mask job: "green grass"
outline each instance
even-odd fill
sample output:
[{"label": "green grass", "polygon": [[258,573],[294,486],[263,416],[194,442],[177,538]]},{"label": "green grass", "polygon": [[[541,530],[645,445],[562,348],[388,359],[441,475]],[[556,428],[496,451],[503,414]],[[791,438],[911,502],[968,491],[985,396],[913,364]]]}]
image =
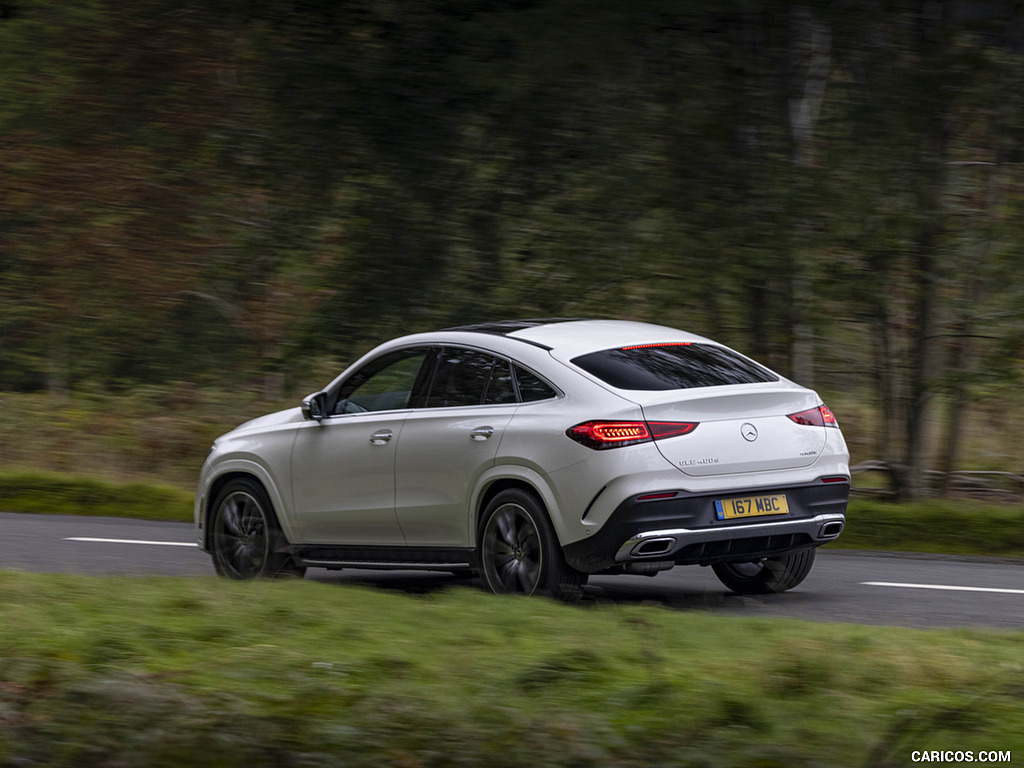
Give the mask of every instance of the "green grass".
[{"label": "green grass", "polygon": [[1021,633],[909,630],[724,617],[637,607],[572,608],[541,599],[503,599],[464,589],[419,598],[311,582],[239,583],[209,580],[89,578],[0,572],[0,765],[235,766],[588,766],[722,766],[905,765],[913,749],[1024,749],[1024,670]]},{"label": "green grass", "polygon": [[971,501],[950,501],[934,500],[909,503],[892,503],[881,501],[855,500],[849,505],[846,531],[831,547],[855,549],[907,551],[944,554],[1024,557],[1024,507],[1017,505],[1000,505]]},{"label": "green grass", "polygon": [[191,491],[213,439],[254,416],[299,404],[299,397],[276,403],[267,403],[248,391],[227,392],[180,383],[163,386],[142,387],[116,395],[98,391],[79,392],[61,397],[44,393],[0,393],[0,468],[56,472],[121,481],[155,482]]},{"label": "green grass", "polygon": [[63,474],[54,472],[12,471],[0,471],[0,511],[68,515],[105,516],[186,522],[192,519],[193,494],[172,486],[143,482],[117,483],[97,478]]}]

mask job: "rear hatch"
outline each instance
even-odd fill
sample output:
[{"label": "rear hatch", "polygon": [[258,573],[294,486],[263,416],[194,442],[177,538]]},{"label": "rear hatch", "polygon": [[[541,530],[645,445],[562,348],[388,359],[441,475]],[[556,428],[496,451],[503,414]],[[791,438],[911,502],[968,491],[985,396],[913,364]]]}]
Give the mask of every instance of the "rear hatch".
[{"label": "rear hatch", "polygon": [[690,434],[655,442],[666,459],[687,475],[702,476],[802,468],[814,463],[825,447],[828,431],[823,427],[810,427],[794,421],[787,416],[815,408],[820,403],[815,393],[788,383],[784,384],[760,384],[727,386],[669,392],[630,392],[629,397],[641,404],[647,422],[698,422],[699,426]]},{"label": "rear hatch", "polygon": [[662,455],[681,472],[697,477],[809,467],[825,449],[828,429],[795,422],[790,416],[816,409],[821,401],[814,392],[782,378],[765,367],[724,346],[703,340],[652,343],[609,349],[571,357],[571,362],[630,400],[640,405],[648,422],[695,422],[700,425],[688,434],[655,441]]}]

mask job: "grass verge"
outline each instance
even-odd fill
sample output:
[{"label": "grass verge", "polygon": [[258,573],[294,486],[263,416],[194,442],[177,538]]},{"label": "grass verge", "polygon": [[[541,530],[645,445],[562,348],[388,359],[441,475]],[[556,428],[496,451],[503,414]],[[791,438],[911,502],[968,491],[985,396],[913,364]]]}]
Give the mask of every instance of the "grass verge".
[{"label": "grass verge", "polygon": [[186,522],[192,519],[193,494],[176,487],[143,482],[117,483],[95,478],[52,472],[2,471],[0,475],[0,507],[1,511],[66,515],[107,516]]},{"label": "grass verge", "polygon": [[944,554],[1010,557],[1024,558],[1024,507],[1018,506],[988,504],[972,501],[926,501],[907,503],[891,503],[882,501],[854,500],[849,505],[846,530],[836,542],[827,546],[836,548],[905,551]]},{"label": "grass verge", "polygon": [[1024,750],[1024,672],[1020,652],[1024,634],[912,630],[737,618],[629,607],[571,608],[543,600],[500,599],[466,589],[417,598],[312,582],[236,583],[209,580],[90,578],[0,572],[0,606],[6,629],[0,636],[0,765],[235,766],[405,766],[578,767],[904,765],[916,749]]}]

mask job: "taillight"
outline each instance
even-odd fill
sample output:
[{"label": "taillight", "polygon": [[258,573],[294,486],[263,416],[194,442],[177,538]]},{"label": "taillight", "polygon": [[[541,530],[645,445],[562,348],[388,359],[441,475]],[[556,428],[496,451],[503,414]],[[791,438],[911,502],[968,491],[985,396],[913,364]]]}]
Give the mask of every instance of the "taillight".
[{"label": "taillight", "polygon": [[816,408],[788,415],[789,418],[798,424],[812,426],[816,426],[838,428],[838,424],[834,415],[826,405],[822,404]]},{"label": "taillight", "polygon": [[653,438],[655,440],[663,439],[687,434],[693,431],[699,424],[695,422],[647,422]]},{"label": "taillight", "polygon": [[652,440],[650,432],[645,422],[612,422],[590,421],[575,426],[565,431],[568,437],[590,448],[598,450],[647,442]]},{"label": "taillight", "polygon": [[697,427],[698,423],[682,422],[607,421],[588,421],[567,429],[566,435],[575,441],[592,449],[599,450],[643,443],[687,434]]}]

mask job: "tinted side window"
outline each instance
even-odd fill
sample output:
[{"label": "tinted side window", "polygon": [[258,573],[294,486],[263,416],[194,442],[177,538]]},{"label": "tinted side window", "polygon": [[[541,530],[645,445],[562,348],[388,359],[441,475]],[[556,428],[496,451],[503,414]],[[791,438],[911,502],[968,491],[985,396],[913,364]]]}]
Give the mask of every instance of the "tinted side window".
[{"label": "tinted side window", "polygon": [[666,345],[604,350],[573,358],[572,363],[616,388],[635,390],[669,390],[735,384],[777,381],[778,377],[770,371],[728,349],[708,344],[666,344]]},{"label": "tinted side window", "polygon": [[339,392],[333,413],[338,414],[401,409],[407,408],[418,377],[429,350],[425,348],[410,348],[389,353],[370,361],[344,382]]},{"label": "tinted side window", "polygon": [[426,405],[428,407],[452,407],[483,404],[491,377],[491,372],[496,361],[494,357],[485,353],[455,348],[443,348],[440,352],[437,367]]},{"label": "tinted side window", "polygon": [[485,404],[501,404],[517,402],[512,372],[509,361],[495,359],[485,397]]},{"label": "tinted side window", "polygon": [[557,392],[549,385],[534,374],[518,365],[514,365],[515,374],[521,402],[531,402],[553,398],[557,396]]}]

